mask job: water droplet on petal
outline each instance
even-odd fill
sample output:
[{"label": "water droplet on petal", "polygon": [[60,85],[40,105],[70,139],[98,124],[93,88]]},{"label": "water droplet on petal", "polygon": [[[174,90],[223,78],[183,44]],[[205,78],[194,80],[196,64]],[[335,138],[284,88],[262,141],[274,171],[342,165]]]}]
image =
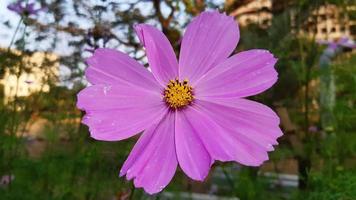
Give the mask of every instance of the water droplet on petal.
[{"label": "water droplet on petal", "polygon": [[108,91],[110,91],[111,87],[112,86],[104,86],[103,91],[105,96],[106,96]]}]

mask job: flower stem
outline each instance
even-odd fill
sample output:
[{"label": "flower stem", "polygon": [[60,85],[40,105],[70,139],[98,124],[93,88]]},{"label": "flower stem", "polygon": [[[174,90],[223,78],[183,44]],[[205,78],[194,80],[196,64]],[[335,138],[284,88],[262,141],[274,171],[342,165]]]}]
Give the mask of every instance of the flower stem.
[{"label": "flower stem", "polygon": [[22,16],[18,23],[16,27],[15,31],[13,35],[10,43],[8,47],[8,52],[9,52],[13,44],[16,37],[17,33],[19,30],[21,23],[22,25],[23,18]]},{"label": "flower stem", "polygon": [[[23,61],[23,57],[21,56],[20,64],[16,73],[16,85],[13,103],[12,105],[13,109],[12,122],[11,127],[11,131],[10,133],[11,137],[16,137],[16,134],[18,130],[20,122],[19,122],[15,119],[19,116],[18,113],[17,108],[18,94],[19,86],[20,82],[19,82],[21,74],[22,74]],[[8,167],[9,173],[11,176],[12,166],[13,162],[17,156],[17,153],[19,145],[16,142],[15,144],[11,144],[10,151],[10,157],[8,163]],[[22,56],[25,49],[25,43],[26,35],[27,25],[25,24],[22,37],[22,38],[21,52]],[[15,32],[11,42],[8,48],[8,51],[10,51],[16,35],[19,29],[20,25],[23,20],[23,18],[21,18]],[[11,180],[9,183],[9,187],[11,190]],[[28,122],[24,123],[27,124],[27,123]]]},{"label": "flower stem", "polygon": [[133,183],[131,187],[131,192],[129,198],[129,200],[133,200],[134,198],[133,199],[136,187],[135,189],[135,187]]}]

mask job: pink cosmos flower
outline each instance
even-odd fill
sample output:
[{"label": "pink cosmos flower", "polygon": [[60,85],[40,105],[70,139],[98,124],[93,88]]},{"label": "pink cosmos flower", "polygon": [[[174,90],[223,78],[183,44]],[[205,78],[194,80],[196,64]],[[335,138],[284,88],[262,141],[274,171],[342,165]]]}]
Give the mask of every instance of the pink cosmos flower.
[{"label": "pink cosmos flower", "polygon": [[268,151],[274,150],[273,145],[278,144],[276,139],[282,135],[279,125],[280,119],[268,106],[244,98],[264,92],[277,81],[277,73],[274,67],[277,60],[269,51],[257,49],[242,52],[229,57],[234,50],[239,40],[239,30],[233,18],[217,12],[204,12],[194,19],[187,28],[182,41],[179,62],[168,40],[163,33],[151,26],[143,24],[137,25],[135,29],[142,44],[145,48],[151,72],[122,52],[108,49],[97,49],[92,57],[87,60],[89,66],[86,71],[86,77],[92,85],[79,92],[77,107],[87,112],[82,122],[89,126],[91,137],[98,140],[111,141],[122,140],[143,132],[120,171],[120,176],[126,175],[128,180],[134,179],[135,187],[143,187],[145,191],[151,194],[159,192],[168,184],[174,175],[178,165],[192,179],[202,181],[208,174],[211,167],[215,161],[234,161],[247,166],[258,166],[268,159]]}]

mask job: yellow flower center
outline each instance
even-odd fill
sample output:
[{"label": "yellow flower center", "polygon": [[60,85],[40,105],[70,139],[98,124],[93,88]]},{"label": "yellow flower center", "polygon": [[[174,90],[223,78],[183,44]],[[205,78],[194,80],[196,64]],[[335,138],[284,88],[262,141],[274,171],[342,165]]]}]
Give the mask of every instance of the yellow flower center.
[{"label": "yellow flower center", "polygon": [[170,80],[170,81],[167,85],[166,89],[164,91],[164,100],[166,101],[167,105],[174,109],[176,109],[181,108],[190,104],[193,100],[194,99],[192,90],[194,89],[189,85],[187,79],[182,82],[181,82],[177,79],[174,80]]}]

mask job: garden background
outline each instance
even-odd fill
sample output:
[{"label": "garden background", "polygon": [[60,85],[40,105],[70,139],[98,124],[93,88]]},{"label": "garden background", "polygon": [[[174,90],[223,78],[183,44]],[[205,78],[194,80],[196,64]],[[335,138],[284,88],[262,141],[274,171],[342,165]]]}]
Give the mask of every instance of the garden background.
[{"label": "garden background", "polygon": [[[356,5],[354,0],[219,0],[121,0],[24,0],[17,2],[9,0],[0,0],[0,199],[207,199],[260,199],[351,200],[356,199],[356,55],[355,51],[356,27]],[[80,123],[83,113],[76,108],[76,94],[87,85],[83,72],[86,68],[85,59],[91,56],[95,49],[101,47],[113,48],[127,53],[147,66],[145,54],[133,30],[133,24],[146,23],[156,26],[166,34],[178,54],[183,31],[192,18],[205,10],[218,10],[234,17],[240,27],[241,39],[235,52],[255,48],[269,49],[279,59],[276,68],[279,73],[279,81],[267,92],[252,98],[273,108],[281,118],[281,127],[284,133],[274,151],[270,153],[270,160],[257,168],[246,167],[233,163],[216,163],[205,182],[194,182],[178,170],[173,180],[164,191],[154,196],[149,196],[140,189],[134,189],[132,183],[118,177],[119,170],[125,160],[137,138],[116,142],[103,142],[91,139],[86,126]],[[25,10],[14,9],[11,4],[26,8]]]}]

